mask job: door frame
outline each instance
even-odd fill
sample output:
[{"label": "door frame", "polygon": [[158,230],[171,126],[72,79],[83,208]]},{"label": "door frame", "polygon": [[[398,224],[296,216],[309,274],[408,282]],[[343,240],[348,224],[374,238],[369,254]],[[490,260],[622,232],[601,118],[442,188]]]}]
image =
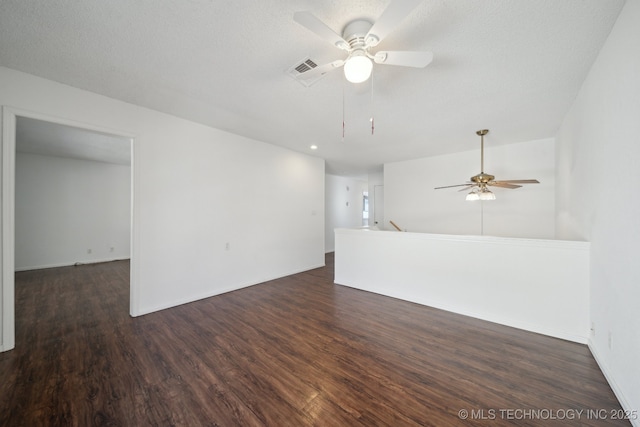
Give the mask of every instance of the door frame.
[{"label": "door frame", "polygon": [[130,133],[98,126],[11,107],[3,106],[2,108],[1,161],[0,165],[2,182],[1,191],[2,208],[0,212],[1,218],[0,237],[0,263],[1,267],[0,284],[0,304],[2,308],[2,314],[0,336],[0,353],[15,348],[15,172],[16,150],[16,123],[19,116],[64,125],[115,136],[129,138],[131,142],[131,174],[130,183],[131,187],[130,216],[130,315],[137,315],[139,305],[138,296],[138,266],[136,253],[137,243],[136,231],[137,219],[137,210],[135,206],[136,175],[138,158],[137,153],[136,135]]}]

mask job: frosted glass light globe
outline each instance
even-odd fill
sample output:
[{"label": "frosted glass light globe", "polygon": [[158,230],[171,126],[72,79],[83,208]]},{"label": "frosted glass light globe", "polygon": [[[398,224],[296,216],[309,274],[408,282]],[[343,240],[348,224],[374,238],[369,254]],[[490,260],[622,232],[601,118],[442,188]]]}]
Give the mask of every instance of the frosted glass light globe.
[{"label": "frosted glass light globe", "polygon": [[344,66],[344,73],[346,78],[349,82],[356,83],[364,82],[370,77],[372,70],[373,65],[371,60],[367,57],[363,55],[352,56],[352,57],[348,59]]}]

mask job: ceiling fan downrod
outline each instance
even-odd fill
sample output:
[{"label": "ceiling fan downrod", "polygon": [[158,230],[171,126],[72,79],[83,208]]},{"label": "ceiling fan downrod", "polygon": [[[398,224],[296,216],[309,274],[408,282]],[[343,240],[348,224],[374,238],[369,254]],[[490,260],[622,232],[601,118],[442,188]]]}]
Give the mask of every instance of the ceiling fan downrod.
[{"label": "ceiling fan downrod", "polygon": [[485,129],[481,130],[476,131],[477,135],[481,136],[481,166],[480,171],[481,169],[481,174],[484,174],[484,135],[488,134],[489,130]]},{"label": "ceiling fan downrod", "polygon": [[470,178],[471,181],[480,184],[486,184],[496,178],[492,175],[486,174],[484,172],[484,136],[490,131],[486,129],[476,131],[477,135],[481,136],[481,173]]}]

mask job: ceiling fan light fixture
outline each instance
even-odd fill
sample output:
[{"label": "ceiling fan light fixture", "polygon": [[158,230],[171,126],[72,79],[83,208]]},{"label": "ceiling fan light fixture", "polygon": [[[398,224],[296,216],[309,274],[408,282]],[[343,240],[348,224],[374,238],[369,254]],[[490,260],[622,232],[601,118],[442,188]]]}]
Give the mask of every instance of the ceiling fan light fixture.
[{"label": "ceiling fan light fixture", "polygon": [[478,193],[475,191],[471,191],[466,197],[466,201],[475,201],[480,200]]},{"label": "ceiling fan light fixture", "polygon": [[347,80],[352,83],[360,83],[366,81],[371,75],[373,64],[371,60],[363,53],[354,52],[344,65],[344,75]]},{"label": "ceiling fan light fixture", "polygon": [[479,200],[484,200],[482,201],[489,200],[495,200],[496,198],[494,193],[487,189],[484,189],[480,191],[478,195]]}]

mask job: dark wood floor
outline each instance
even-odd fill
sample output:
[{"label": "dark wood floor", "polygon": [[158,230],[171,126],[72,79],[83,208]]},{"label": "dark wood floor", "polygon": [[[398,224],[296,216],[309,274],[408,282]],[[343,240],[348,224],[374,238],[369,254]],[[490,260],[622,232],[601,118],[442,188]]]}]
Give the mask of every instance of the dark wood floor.
[{"label": "dark wood floor", "polygon": [[126,261],[16,273],[16,349],[0,355],[0,426],[379,426],[516,425],[629,425],[628,421],[613,420],[620,407],[587,347],[333,284],[333,258],[329,254],[326,267],[137,318],[128,316],[129,265]]}]

